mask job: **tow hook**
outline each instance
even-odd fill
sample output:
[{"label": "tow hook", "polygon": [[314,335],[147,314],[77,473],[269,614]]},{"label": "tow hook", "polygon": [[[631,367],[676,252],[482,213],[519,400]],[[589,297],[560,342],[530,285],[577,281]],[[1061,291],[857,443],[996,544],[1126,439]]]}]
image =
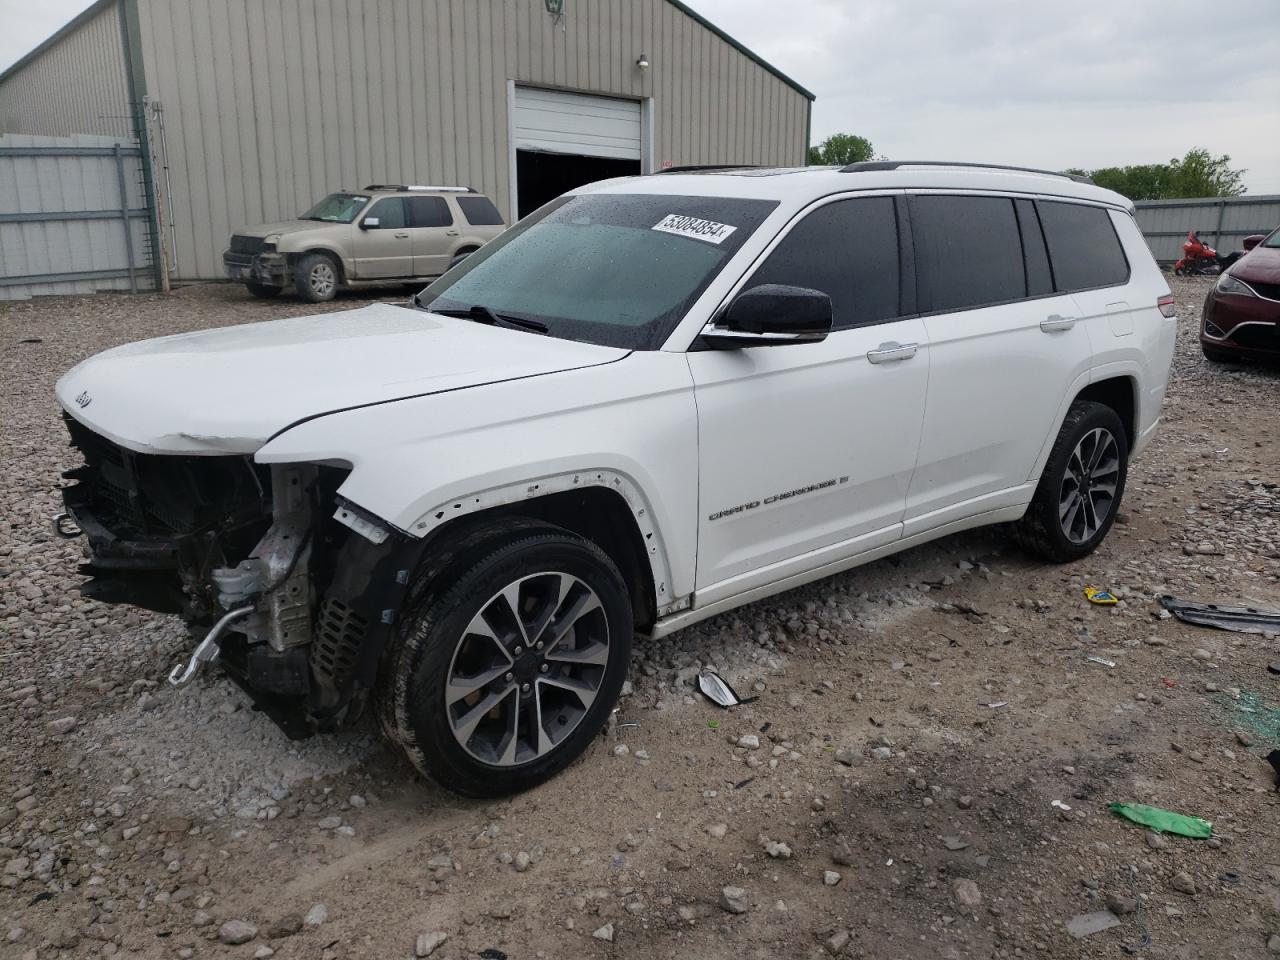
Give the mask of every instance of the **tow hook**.
[{"label": "tow hook", "polygon": [[56,535],[64,539],[74,539],[82,535],[83,531],[77,525],[74,518],[68,513],[63,513],[53,517],[53,527]]},{"label": "tow hook", "polygon": [[235,620],[254,612],[254,607],[250,605],[232,610],[218,620],[203,640],[198,644],[186,665],[179,663],[173,668],[168,677],[168,682],[174,687],[183,687],[190,683],[207,663],[217,659],[220,654],[219,638]]}]

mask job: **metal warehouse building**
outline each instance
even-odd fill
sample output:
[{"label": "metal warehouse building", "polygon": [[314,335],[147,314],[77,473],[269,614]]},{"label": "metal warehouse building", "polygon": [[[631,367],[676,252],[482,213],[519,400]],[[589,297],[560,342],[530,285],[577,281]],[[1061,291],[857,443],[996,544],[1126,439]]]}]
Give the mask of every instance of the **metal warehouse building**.
[{"label": "metal warehouse building", "polygon": [[142,189],[156,270],[178,279],[218,278],[227,237],[240,225],[292,218],[330,191],[381,182],[470,185],[490,195],[511,221],[574,185],[606,177],[653,171],[672,165],[728,163],[803,165],[813,95],[677,0],[101,0],[0,76],[0,134],[114,137],[140,149]]}]

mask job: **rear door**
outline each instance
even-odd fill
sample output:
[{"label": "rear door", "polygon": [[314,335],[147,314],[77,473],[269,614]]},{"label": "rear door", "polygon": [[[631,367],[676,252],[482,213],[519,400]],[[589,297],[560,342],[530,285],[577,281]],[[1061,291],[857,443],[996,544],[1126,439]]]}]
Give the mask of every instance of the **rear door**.
[{"label": "rear door", "polygon": [[443,274],[448,268],[456,239],[460,235],[451,207],[442,196],[415,196],[406,198],[411,217],[413,252],[413,275],[420,277],[434,277]]},{"label": "rear door", "polygon": [[1054,432],[1064,397],[1091,364],[1092,350],[1086,327],[1071,294],[1055,290],[1042,232],[1032,199],[993,195],[918,192],[909,199],[924,321],[931,350],[929,394],[918,460],[907,497],[905,537],[972,515],[1027,501],[1034,486],[1033,472],[1046,439]]},{"label": "rear door", "polygon": [[929,353],[922,320],[914,316],[914,291],[899,235],[906,213],[900,198],[889,195],[831,200],[807,213],[782,237],[740,289],[772,282],[821,290],[833,298],[833,330],[823,343],[689,352],[699,423],[699,541],[696,582],[698,604],[710,602],[889,543],[899,537],[906,492],[915,460],[928,379]]},{"label": "rear door", "polygon": [[[359,232],[354,239],[354,248],[357,279],[370,279],[408,277],[413,275],[413,248],[407,210],[402,197],[384,197],[373,204],[361,219]],[[370,224],[376,219],[377,226]]]}]

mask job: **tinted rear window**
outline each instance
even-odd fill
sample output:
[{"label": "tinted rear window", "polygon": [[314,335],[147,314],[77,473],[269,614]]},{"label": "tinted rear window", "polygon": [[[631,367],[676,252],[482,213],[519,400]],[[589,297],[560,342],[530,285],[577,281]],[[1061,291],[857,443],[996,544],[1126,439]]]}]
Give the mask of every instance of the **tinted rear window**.
[{"label": "tinted rear window", "polygon": [[446,201],[440,197],[412,197],[407,199],[413,218],[413,227],[440,227],[453,225],[454,220]]},{"label": "tinted rear window", "polygon": [[919,267],[925,279],[923,309],[927,312],[957,310],[1021,299],[1028,293],[1019,228],[1012,199],[998,197],[920,195],[911,197],[912,229]]},{"label": "tinted rear window", "polygon": [[457,202],[469,224],[474,225],[503,225],[504,221],[499,211],[491,201],[485,197],[467,196],[469,197],[458,197]]},{"label": "tinted rear window", "polygon": [[1103,208],[1051,201],[1038,201],[1037,205],[1052,263],[1056,286],[1059,291],[1079,290],[1123,284],[1129,279],[1129,266],[1107,210]]},{"label": "tinted rear window", "polygon": [[746,289],[764,284],[786,284],[819,290],[831,297],[834,330],[876,323],[899,316],[899,249],[894,200],[889,197],[872,197],[833,202],[809,214],[789,232],[747,284]]}]

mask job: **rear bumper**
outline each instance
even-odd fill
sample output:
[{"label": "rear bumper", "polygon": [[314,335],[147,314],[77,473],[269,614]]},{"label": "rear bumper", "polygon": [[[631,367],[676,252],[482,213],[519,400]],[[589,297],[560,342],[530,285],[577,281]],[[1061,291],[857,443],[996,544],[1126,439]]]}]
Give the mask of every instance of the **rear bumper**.
[{"label": "rear bumper", "polygon": [[245,282],[254,282],[276,286],[283,286],[287,280],[288,274],[285,254],[274,253],[252,254],[239,253],[228,250],[223,253],[224,270],[230,279]]},{"label": "rear bumper", "polygon": [[1219,350],[1225,350],[1245,356],[1280,358],[1280,302],[1258,297],[1219,294],[1216,290],[1210,292],[1206,298],[1199,332],[1201,344]]}]

